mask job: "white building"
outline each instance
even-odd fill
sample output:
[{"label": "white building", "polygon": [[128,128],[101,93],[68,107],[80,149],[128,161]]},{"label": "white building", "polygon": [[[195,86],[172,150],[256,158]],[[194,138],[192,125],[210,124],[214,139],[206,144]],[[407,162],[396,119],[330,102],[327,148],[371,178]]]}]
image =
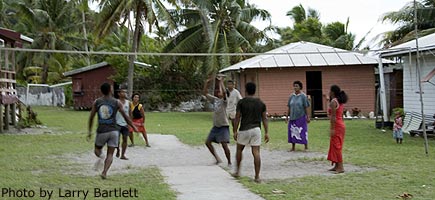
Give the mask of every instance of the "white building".
[{"label": "white building", "polygon": [[383,58],[394,57],[403,64],[403,103],[405,112],[414,112],[421,113],[421,109],[419,81],[421,81],[422,85],[424,110],[424,114],[431,116],[435,114],[435,77],[434,79],[435,71],[435,33],[419,38],[418,42],[420,58],[419,56],[420,71],[419,75],[417,67],[416,44],[416,39],[393,47],[381,53]]}]

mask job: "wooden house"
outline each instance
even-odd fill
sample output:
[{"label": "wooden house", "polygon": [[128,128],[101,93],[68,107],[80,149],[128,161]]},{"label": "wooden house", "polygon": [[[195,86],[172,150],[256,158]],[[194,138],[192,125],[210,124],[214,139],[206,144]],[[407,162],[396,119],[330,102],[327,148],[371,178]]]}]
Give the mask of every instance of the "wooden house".
[{"label": "wooden house", "polygon": [[114,86],[115,82],[111,80],[111,76],[115,74],[115,69],[111,65],[106,62],[102,62],[96,64],[84,67],[63,73],[65,77],[72,77],[73,103],[75,109],[79,110],[86,109],[84,110],[91,109],[94,100],[101,96],[100,85],[106,82]]},{"label": "wooden house", "polygon": [[[0,48],[0,112],[0,132],[3,132],[3,130],[8,130],[10,124],[15,126],[17,121],[16,118],[17,103],[19,102],[16,89],[16,80],[15,76],[16,60],[15,51],[3,49]],[[22,48],[24,43],[32,43],[34,40],[17,32],[4,28],[0,28],[0,47],[13,48]]]},{"label": "wooden house", "polygon": [[387,58],[395,58],[396,61],[403,66],[403,107],[405,112],[412,112],[421,113],[420,90],[420,81],[422,88],[422,97],[424,108],[424,113],[431,116],[435,114],[435,77],[434,79],[435,71],[435,33],[419,38],[418,42],[419,44],[419,70],[416,64],[417,58],[416,54],[417,50],[416,45],[416,39],[393,47],[387,50],[382,52],[382,57]]},{"label": "wooden house", "polygon": [[303,91],[310,96],[312,103],[312,112],[313,116],[325,116],[328,108],[330,86],[335,84],[341,87],[349,96],[349,100],[345,107],[348,111],[359,110],[361,114],[367,116],[369,112],[375,111],[375,99],[376,95],[375,76],[375,69],[378,65],[378,59],[366,56],[361,54],[314,43],[306,42],[298,42],[289,44],[246,60],[221,70],[220,73],[226,73],[237,82],[242,95],[244,94],[244,85],[248,82],[253,82],[257,84],[257,96],[261,98],[267,106],[269,115],[283,115],[287,110],[287,102],[290,94],[293,93],[293,82],[299,79],[303,84]]}]

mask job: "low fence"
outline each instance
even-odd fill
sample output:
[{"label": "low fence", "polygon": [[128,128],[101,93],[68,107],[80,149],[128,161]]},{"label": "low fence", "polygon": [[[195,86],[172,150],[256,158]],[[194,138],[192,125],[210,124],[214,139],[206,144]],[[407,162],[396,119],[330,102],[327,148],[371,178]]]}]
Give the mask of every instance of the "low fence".
[{"label": "low fence", "polygon": [[65,106],[65,102],[66,100],[65,95],[64,88],[59,86],[69,84],[71,82],[60,85],[55,85],[51,86],[42,84],[31,84],[27,87],[17,87],[17,94],[20,101],[27,105],[50,106],[61,106],[61,107]]}]

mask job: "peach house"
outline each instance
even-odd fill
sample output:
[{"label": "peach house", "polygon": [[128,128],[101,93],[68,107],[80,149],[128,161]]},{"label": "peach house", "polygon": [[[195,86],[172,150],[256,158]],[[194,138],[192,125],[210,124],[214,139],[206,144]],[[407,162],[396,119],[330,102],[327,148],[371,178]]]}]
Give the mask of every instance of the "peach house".
[{"label": "peach house", "polygon": [[248,82],[253,82],[257,84],[257,96],[261,98],[267,106],[269,115],[283,115],[287,110],[287,103],[289,95],[293,92],[293,88],[292,83],[297,80],[303,82],[303,91],[310,96],[312,103],[311,109],[313,116],[325,116],[328,108],[329,94],[330,85],[337,84],[349,95],[349,100],[345,108],[350,111],[353,109],[359,109],[363,115],[367,116],[369,112],[375,111],[376,95],[375,78],[375,69],[378,65],[378,59],[366,56],[362,54],[318,44],[307,42],[298,42],[289,44],[243,61],[223,69],[219,72],[226,74],[237,82],[237,86],[240,90],[242,95],[244,95],[244,85]]}]

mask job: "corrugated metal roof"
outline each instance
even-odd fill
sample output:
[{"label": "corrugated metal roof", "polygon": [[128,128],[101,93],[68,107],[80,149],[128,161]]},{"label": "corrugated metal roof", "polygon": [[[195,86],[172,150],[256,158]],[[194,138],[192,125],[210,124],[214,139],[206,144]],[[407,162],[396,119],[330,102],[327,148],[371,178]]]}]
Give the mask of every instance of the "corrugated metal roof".
[{"label": "corrugated metal roof", "polygon": [[0,27],[0,38],[2,38],[6,40],[20,41],[31,43],[33,43],[33,39],[22,34],[6,28]]},{"label": "corrugated metal roof", "polygon": [[327,66],[357,65],[379,64],[377,58],[369,57],[362,54],[318,44],[309,42],[302,42],[292,43],[267,52],[265,54],[256,56],[233,65],[223,69],[219,72],[223,72],[251,68],[272,68],[295,67]]},{"label": "corrugated metal roof", "polygon": [[[407,54],[411,52],[415,52],[416,50],[416,39],[409,41],[390,48],[381,52],[381,55],[384,57],[401,55],[402,54]],[[419,51],[422,51],[431,50],[435,49],[435,33],[433,33],[418,39],[419,47]]]},{"label": "corrugated metal roof", "polygon": [[81,73],[92,70],[96,69],[109,65],[107,62],[100,62],[102,63],[98,63],[93,65],[88,66],[73,70],[63,73],[63,74],[65,77],[70,76]]}]

